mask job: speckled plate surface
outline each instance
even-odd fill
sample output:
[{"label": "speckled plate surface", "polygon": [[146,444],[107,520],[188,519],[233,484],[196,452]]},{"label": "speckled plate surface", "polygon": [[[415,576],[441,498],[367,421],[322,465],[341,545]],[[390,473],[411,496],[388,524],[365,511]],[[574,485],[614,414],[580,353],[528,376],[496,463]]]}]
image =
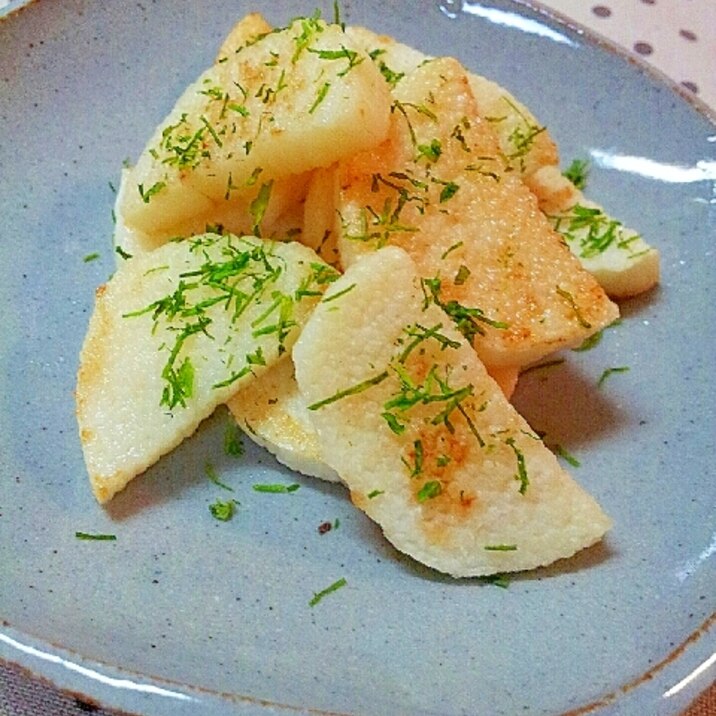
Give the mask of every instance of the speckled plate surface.
[{"label": "speckled plate surface", "polygon": [[[507,590],[477,581],[447,579],[395,553],[369,521],[353,509],[343,489],[290,474],[263,451],[248,446],[244,458],[226,457],[221,445],[228,415],[220,410],[193,438],[135,482],[104,511],[94,503],[87,484],[72,408],[76,362],[96,288],[113,270],[111,206],[123,159],[134,158],[182,89],[211,61],[220,41],[239,15],[263,4],[246,2],[37,0],[0,22],[0,658],[116,709],[155,715],[310,713],[506,715],[575,713],[675,714],[714,678],[716,569],[714,431],[714,235],[716,227],[716,128],[703,109],[688,102],[665,82],[579,30],[518,2],[343,1],[343,19],[392,34],[433,54],[455,54],[468,66],[511,88],[552,129],[565,158],[592,156],[591,193],[663,251],[662,287],[623,306],[624,320],[594,351],[567,354],[561,367],[524,376],[515,401],[528,419],[582,461],[573,474],[601,501],[616,523],[604,544],[548,569],[515,577]],[[232,522],[216,522],[206,507],[222,494],[203,472],[209,461],[242,503]],[[278,0],[262,9],[274,24],[314,10],[314,3]],[[256,481],[301,483],[292,494],[264,495],[250,490]],[[311,596],[341,577],[347,585],[310,608]],[[80,541],[75,531],[116,534],[114,542]],[[603,370],[618,365],[631,368],[596,387]],[[319,536],[318,525],[337,520],[341,526]]]}]

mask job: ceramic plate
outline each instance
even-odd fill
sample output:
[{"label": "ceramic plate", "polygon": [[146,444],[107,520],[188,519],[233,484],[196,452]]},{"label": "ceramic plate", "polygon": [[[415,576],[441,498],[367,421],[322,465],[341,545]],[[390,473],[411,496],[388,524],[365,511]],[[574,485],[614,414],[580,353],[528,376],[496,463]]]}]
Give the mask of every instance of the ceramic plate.
[{"label": "ceramic plate", "polygon": [[[184,87],[210,63],[221,40],[238,17],[258,5],[244,0],[145,2],[39,0],[0,20],[0,559],[0,657],[67,689],[130,712],[159,715],[296,713],[498,715],[575,713],[675,714],[714,677],[715,524],[714,413],[714,261],[716,128],[704,109],[688,101],[664,81],[579,29],[518,2],[344,1],[342,19],[392,34],[433,54],[455,54],[469,67],[504,84],[534,110],[559,141],[564,159],[591,157],[590,194],[662,250],[664,279],[659,289],[623,305],[624,320],[593,351],[566,354],[561,367],[524,376],[515,401],[531,423],[580,459],[573,473],[602,503],[616,524],[603,544],[546,570],[516,576],[506,590],[477,580],[451,580],[396,553],[368,520],[352,508],[344,489],[291,474],[260,449],[247,445],[243,458],[227,457],[221,447],[228,416],[220,410],[197,434],[101,510],[90,495],[74,420],[73,391],[78,355],[97,287],[113,270],[111,210],[123,160],[134,158]],[[207,462],[233,487],[242,507],[230,523],[213,520],[207,506],[223,493],[204,474]],[[314,2],[275,0],[264,11],[275,24],[314,10]],[[297,482],[301,490],[281,495],[255,493],[252,482]],[[347,585],[311,607],[312,594],[343,578]],[[114,533],[116,542],[81,541],[75,532]],[[611,367],[629,367],[597,388],[599,376]],[[316,528],[326,520],[340,525],[322,536]],[[333,3],[317,3],[332,18]]]}]

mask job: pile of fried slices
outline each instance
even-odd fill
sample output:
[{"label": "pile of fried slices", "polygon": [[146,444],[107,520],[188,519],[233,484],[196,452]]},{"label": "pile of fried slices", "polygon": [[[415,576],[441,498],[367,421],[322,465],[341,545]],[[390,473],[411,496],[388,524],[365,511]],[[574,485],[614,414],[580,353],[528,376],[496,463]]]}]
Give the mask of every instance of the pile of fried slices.
[{"label": "pile of fried slices", "polygon": [[521,369],[559,350],[577,346],[618,318],[614,299],[642,292],[658,282],[659,253],[590,200],[559,169],[556,145],[531,112],[505,90],[448,57],[433,58],[367,29],[328,23],[317,16],[300,18],[277,30],[253,13],[235,25],[214,62],[181,96],[133,166],[124,170],[116,207],[118,270],[99,290],[81,355],[76,397],[80,436],[93,493],[102,504],[193,432],[221,404],[226,404],[246,433],[296,471],[345,483],[354,504],[375,520],[395,547],[433,568],[459,577],[531,569],[568,556],[600,540],[611,524],[595,500],[576,484],[508,400]]}]

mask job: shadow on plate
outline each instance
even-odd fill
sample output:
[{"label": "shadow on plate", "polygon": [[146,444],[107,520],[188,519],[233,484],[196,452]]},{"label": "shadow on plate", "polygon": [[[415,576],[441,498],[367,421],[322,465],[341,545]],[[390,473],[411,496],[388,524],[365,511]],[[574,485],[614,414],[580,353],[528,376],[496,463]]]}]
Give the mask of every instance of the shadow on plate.
[{"label": "shadow on plate", "polygon": [[[248,464],[254,465],[261,462],[264,452],[249,443],[248,439],[243,440],[245,454],[238,457],[227,454],[224,448],[224,437],[226,430],[234,427],[226,409],[221,407],[200,425],[195,433],[141,474],[135,477],[124,490],[115,496],[104,508],[113,520],[123,521],[141,512],[149,511],[164,504],[181,500],[202,485],[208,484],[212,477],[223,481],[223,477],[235,473],[237,469]],[[231,492],[227,491],[226,496],[230,496]]]},{"label": "shadow on plate", "polygon": [[584,447],[592,443],[605,441],[622,431],[632,422],[628,414],[616,407],[607,394],[599,389],[594,378],[587,376],[571,361],[568,354],[554,359],[562,362],[546,361],[528,369],[521,376],[512,402],[535,431],[544,436],[545,442],[553,447],[555,443],[573,448]]}]

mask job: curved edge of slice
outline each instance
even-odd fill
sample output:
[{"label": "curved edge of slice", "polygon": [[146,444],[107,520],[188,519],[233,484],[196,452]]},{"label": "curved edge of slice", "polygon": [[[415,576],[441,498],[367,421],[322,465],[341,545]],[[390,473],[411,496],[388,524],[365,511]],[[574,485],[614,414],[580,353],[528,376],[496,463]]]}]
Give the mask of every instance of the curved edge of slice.
[{"label": "curved edge of slice", "polygon": [[276,365],[259,376],[230,399],[227,404],[234,418],[250,439],[273,454],[280,463],[305,475],[333,482],[341,482],[337,473],[324,462],[317,434],[312,424],[306,401],[299,391],[294,375],[293,363],[288,355]]},{"label": "curved edge of slice", "polygon": [[247,45],[258,40],[264,35],[272,31],[272,27],[263,16],[258,12],[253,12],[246,15],[235,24],[223,41],[217,53],[215,63],[220,64],[229,60],[230,57],[237,53]]},{"label": "curved edge of slice", "polygon": [[659,282],[660,268],[660,255],[658,250],[651,246],[634,230],[627,227],[609,215],[601,205],[588,199],[556,166],[548,166],[537,171],[527,183],[538,198],[540,208],[587,271],[594,276],[610,297],[617,299],[631,297],[649,290]]},{"label": "curved edge of slice", "polygon": [[[288,356],[259,376],[230,399],[227,404],[234,418],[250,439],[273,454],[280,463],[302,474],[332,482],[341,482],[341,478],[324,460],[317,432],[313,424],[306,398],[300,393],[295,377],[293,362]],[[487,368],[488,373],[497,383],[507,399],[513,394],[519,377],[519,368]]]},{"label": "curved edge of slice", "polygon": [[427,565],[454,576],[478,576],[534,568],[571,555],[601,539],[612,523],[596,502],[566,473],[554,456],[507,401],[472,349],[452,327],[446,315],[432,303],[425,307],[414,264],[403,250],[390,246],[358,260],[330,288],[309,319],[293,351],[298,385],[309,403],[325,460],[336,470],[351,491],[353,502],[380,525],[387,539],[401,551]]}]

